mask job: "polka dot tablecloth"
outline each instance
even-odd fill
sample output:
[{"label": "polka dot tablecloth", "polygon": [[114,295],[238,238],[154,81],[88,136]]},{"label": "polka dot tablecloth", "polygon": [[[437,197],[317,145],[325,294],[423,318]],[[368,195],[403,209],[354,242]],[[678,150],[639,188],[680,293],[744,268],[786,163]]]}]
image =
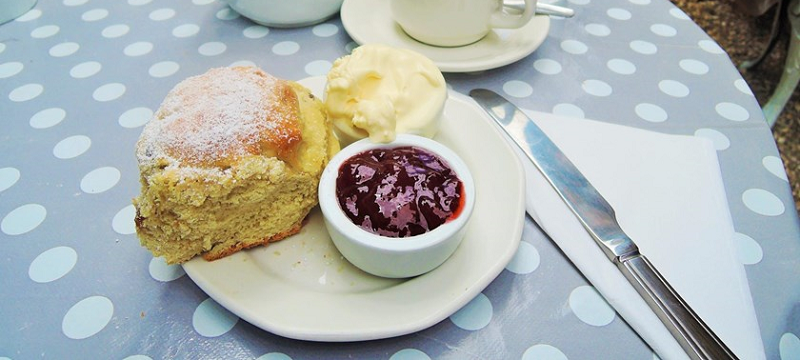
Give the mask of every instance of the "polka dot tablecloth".
[{"label": "polka dot tablecloth", "polygon": [[[0,25],[0,238],[4,250],[0,264],[0,359],[67,358],[151,359],[186,358],[300,359],[310,358],[471,359],[654,359],[653,353],[529,218],[526,223],[522,242],[512,261],[490,286],[448,319],[417,333],[390,339],[355,343],[311,343],[283,338],[261,330],[236,317],[207,296],[177,266],[169,266],[140,247],[133,226],[134,209],[129,201],[140,191],[133,147],[142,129],[169,89],[182,79],[222,65],[255,64],[282,78],[295,79],[327,73],[333,61],[356,47],[336,17],[318,25],[297,29],[276,29],[258,26],[214,0],[130,0],[124,1],[40,0],[34,9],[14,21]],[[475,73],[445,74],[452,89],[464,93],[478,86],[502,92],[523,108],[603,121],[666,133],[693,135],[710,139],[717,149],[741,259],[745,265],[768,359],[800,359],[800,228],[781,159],[753,95],[724,52],[683,13],[665,0],[573,0],[563,3],[577,10],[574,19],[553,19],[551,30],[543,45],[530,56],[502,68]]]}]

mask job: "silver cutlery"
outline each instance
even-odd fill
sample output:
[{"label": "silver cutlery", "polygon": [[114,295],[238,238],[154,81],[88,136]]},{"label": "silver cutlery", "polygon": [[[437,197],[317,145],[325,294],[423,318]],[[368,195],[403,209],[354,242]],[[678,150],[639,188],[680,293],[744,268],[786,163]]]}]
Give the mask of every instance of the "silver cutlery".
[{"label": "silver cutlery", "polygon": [[[637,245],[624,232],[619,225],[612,207],[574,165],[532,120],[508,100],[490,90],[474,89],[469,94],[516,143],[561,197],[605,254],[617,267],[664,324],[691,359],[736,359],[735,355],[714,333],[681,297],[638,249]],[[525,122],[524,134],[510,131],[505,128],[514,121]]]},{"label": "silver cutlery", "polygon": [[[568,8],[560,6],[548,4],[537,2],[536,9],[536,14],[548,15],[562,17],[572,17],[575,13],[573,9]],[[504,4],[510,8],[521,11],[523,11],[525,7],[525,4],[521,2],[508,2]]]}]

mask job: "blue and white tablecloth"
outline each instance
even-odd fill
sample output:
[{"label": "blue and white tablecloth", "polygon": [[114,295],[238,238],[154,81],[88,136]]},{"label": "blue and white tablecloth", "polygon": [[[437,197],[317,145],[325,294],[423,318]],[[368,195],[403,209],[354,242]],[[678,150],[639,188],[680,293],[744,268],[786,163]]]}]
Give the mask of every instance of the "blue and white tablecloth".
[{"label": "blue and white tablecloth", "polygon": [[[653,353],[529,218],[526,223],[522,243],[514,259],[488,288],[447,320],[421,332],[396,338],[358,343],[314,343],[283,338],[261,330],[237,318],[208,297],[178,267],[166,265],[141,247],[134,232],[132,199],[139,191],[139,177],[133,150],[141,130],[168,91],[180,80],[218,66],[252,63],[281,78],[298,79],[326,73],[334,61],[356,47],[336,17],[318,25],[296,29],[275,29],[256,25],[214,0],[127,0],[40,0],[34,9],[14,21],[0,25],[0,245],[0,359],[63,358],[157,359],[168,358],[247,358],[274,359],[391,358],[652,359]],[[694,135],[711,139],[717,149],[741,258],[746,267],[768,359],[800,359],[800,227],[782,162],[755,98],[723,50],[682,12],[665,0],[572,0],[562,4],[576,9],[573,19],[553,19],[550,34],[538,51],[514,64],[477,73],[445,74],[452,89],[465,93],[476,86],[498,90],[526,109],[587,118],[667,133]]]}]

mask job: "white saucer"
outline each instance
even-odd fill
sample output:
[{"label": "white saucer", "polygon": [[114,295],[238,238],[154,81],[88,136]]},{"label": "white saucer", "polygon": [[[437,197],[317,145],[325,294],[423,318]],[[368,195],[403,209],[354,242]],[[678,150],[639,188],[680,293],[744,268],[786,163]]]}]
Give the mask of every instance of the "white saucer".
[{"label": "white saucer", "polygon": [[[430,327],[449,317],[485,289],[505,267],[514,255],[520,242],[524,220],[525,179],[522,166],[518,158],[484,112],[466,96],[451,92],[446,104],[442,128],[436,139],[458,153],[472,170],[476,186],[476,205],[467,227],[467,233],[462,243],[444,264],[430,272],[411,279],[389,279],[372,276],[351,265],[339,253],[328,236],[320,210],[315,208],[300,233],[277,243],[241,252],[213,262],[208,262],[199,257],[184,264],[185,271],[198,286],[221,305],[244,320],[264,330],[293,339],[324,341],[355,341],[385,338],[411,333]],[[322,96],[325,77],[315,77],[299,81],[316,95]]]},{"label": "white saucer", "polygon": [[416,51],[432,59],[443,72],[466,72],[486,70],[504,66],[519,60],[535,51],[543,42],[547,36],[550,26],[550,17],[546,15],[535,15],[528,24],[521,28],[512,30],[494,30],[481,40],[466,46],[449,48],[432,46],[417,41],[411,38],[393,21],[388,0],[345,0],[340,11],[342,23],[348,34],[359,44],[377,43]]}]

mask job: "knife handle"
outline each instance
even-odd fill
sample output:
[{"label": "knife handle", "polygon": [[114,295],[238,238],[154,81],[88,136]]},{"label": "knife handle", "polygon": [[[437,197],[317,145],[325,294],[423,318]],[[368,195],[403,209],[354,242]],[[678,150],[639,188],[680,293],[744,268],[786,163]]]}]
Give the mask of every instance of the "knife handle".
[{"label": "knife handle", "polygon": [[638,254],[620,260],[617,265],[637,291],[666,326],[687,354],[692,359],[738,359],[733,353],[696,314],[643,255]]}]

